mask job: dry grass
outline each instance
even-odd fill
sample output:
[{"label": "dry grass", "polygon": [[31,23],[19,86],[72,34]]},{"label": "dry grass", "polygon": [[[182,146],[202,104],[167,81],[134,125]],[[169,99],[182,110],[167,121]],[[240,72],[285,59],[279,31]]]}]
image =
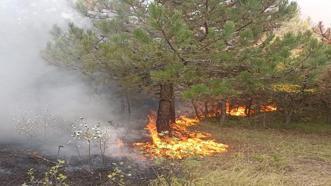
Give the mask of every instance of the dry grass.
[{"label": "dry grass", "polygon": [[331,135],[324,133],[305,133],[294,130],[264,129],[253,129],[238,127],[220,127],[212,123],[206,123],[200,126],[200,130],[204,130],[212,133],[215,139],[229,145],[230,147],[229,152],[215,157],[199,158],[192,158],[176,162],[176,166],[181,170],[181,174],[174,174],[169,177],[161,177],[151,182],[151,185],[216,185],[251,186],[286,185],[291,186],[298,185],[302,186],[307,185],[320,185],[331,186]]}]

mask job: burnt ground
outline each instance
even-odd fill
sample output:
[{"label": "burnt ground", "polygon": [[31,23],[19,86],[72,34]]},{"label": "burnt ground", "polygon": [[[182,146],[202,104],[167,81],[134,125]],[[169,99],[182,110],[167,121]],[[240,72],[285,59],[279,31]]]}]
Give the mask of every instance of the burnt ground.
[{"label": "burnt ground", "polygon": [[[72,157],[61,171],[68,177],[67,182],[70,185],[77,185],[82,186],[87,185],[119,185],[119,181],[111,182],[107,176],[116,169],[121,170],[125,184],[126,185],[146,185],[149,180],[155,179],[156,176],[155,171],[156,167],[154,167],[146,160],[141,160],[129,158],[111,158],[107,157],[104,164],[101,164],[100,157],[94,155],[92,169],[87,163],[87,159],[83,160],[76,157]],[[37,179],[43,178],[45,172],[51,167],[55,165],[57,161],[55,157],[48,157],[38,153],[29,148],[14,144],[8,145],[1,144],[0,147],[0,186],[12,186],[21,185],[30,179],[26,172],[31,168],[35,170],[35,175]]]}]

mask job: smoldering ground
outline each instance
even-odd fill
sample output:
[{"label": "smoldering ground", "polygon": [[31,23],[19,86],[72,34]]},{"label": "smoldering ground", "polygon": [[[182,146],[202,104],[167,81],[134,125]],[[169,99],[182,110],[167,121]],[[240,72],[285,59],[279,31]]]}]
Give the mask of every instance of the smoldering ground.
[{"label": "smoldering ground", "polygon": [[[120,138],[124,136],[128,137],[128,121],[116,121],[118,118],[116,113],[119,104],[118,97],[114,96],[112,88],[96,93],[94,88],[84,81],[80,74],[74,71],[65,71],[49,65],[41,58],[40,53],[51,38],[49,32],[54,24],[64,27],[71,21],[81,26],[88,26],[88,21],[82,18],[72,7],[69,1],[65,0],[0,0],[0,7],[0,80],[0,144],[22,144],[37,148],[48,153],[59,154],[59,147],[62,153],[78,154],[71,142],[79,139],[72,137],[73,126],[86,128],[82,123],[84,119],[93,123],[87,127],[95,128],[100,123],[109,130],[111,143],[115,143]],[[112,155],[116,149],[110,149],[106,150]],[[114,122],[121,122],[114,128]],[[79,153],[86,153],[86,149]],[[130,126],[136,124],[131,122]],[[131,137],[136,137],[132,133]]]}]

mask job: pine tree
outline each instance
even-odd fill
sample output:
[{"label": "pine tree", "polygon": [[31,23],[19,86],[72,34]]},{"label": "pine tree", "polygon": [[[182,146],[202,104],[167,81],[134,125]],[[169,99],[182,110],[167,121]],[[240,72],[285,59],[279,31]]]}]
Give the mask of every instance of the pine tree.
[{"label": "pine tree", "polygon": [[[331,123],[331,64],[327,65],[329,66],[325,66],[324,70],[321,73],[319,78],[318,79],[318,85],[320,96],[320,100],[321,98],[324,107],[323,107],[326,112],[327,123]],[[327,44],[331,45],[331,28],[325,28],[324,24],[321,21],[316,27],[315,25],[314,31],[321,39],[321,40]]]},{"label": "pine tree", "polygon": [[[197,99],[209,97],[223,101],[232,95],[255,94],[259,91],[264,90],[273,82],[275,69],[281,68],[281,63],[288,65],[294,64],[293,67],[286,68],[288,72],[300,70],[300,59],[310,63],[312,58],[306,59],[303,54],[298,58],[292,58],[291,52],[303,44],[310,44],[304,54],[314,47],[323,47],[311,40],[309,34],[289,35],[276,39],[274,32],[284,23],[297,14],[297,7],[296,3],[283,0],[191,0],[184,1],[172,0],[158,0],[154,1],[140,0],[80,0],[77,5],[78,9],[85,15],[91,18],[93,26],[90,30],[80,29],[70,24],[68,31],[62,31],[57,28],[53,31],[54,39],[49,44],[45,52],[45,56],[49,61],[62,64],[63,61],[71,67],[79,68],[87,72],[102,73],[128,87],[144,90],[150,92],[156,88],[159,95],[159,104],[157,126],[159,132],[170,131],[170,125],[175,119],[175,96],[179,92],[189,99]],[[319,62],[325,61],[326,58],[319,57]],[[314,57],[320,53],[312,53]]]}]

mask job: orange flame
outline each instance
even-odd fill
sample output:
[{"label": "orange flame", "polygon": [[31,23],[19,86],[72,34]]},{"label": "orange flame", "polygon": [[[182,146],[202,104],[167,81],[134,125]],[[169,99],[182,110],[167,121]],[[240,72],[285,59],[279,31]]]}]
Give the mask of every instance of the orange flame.
[{"label": "orange flame", "polygon": [[227,103],[227,114],[231,116],[244,117],[246,117],[247,116],[245,111],[246,109],[246,107],[244,106],[238,106],[240,107],[230,109],[230,108]]},{"label": "orange flame", "polygon": [[270,104],[272,105],[263,105],[261,108],[261,112],[273,112],[277,111],[277,106],[274,104]]},{"label": "orange flame", "polygon": [[[246,106],[239,106],[234,108],[230,108],[230,104],[228,102],[226,106],[227,112],[227,114],[231,116],[244,117],[246,117],[247,116],[246,111]],[[273,112],[277,111],[277,106],[274,104],[271,104],[267,105],[262,105],[260,109],[260,112]],[[254,113],[251,114],[254,114],[255,113],[252,111],[250,111]]]},{"label": "orange flame", "polygon": [[156,117],[154,113],[148,116],[149,121],[146,127],[150,134],[153,142],[141,143],[134,144],[137,146],[152,158],[157,157],[163,157],[173,159],[181,159],[194,156],[208,156],[213,155],[227,151],[228,146],[220,143],[215,142],[214,140],[208,139],[211,135],[209,133],[193,132],[186,129],[198,124],[200,120],[185,117],[183,116],[176,120],[176,124],[172,125],[172,137],[166,136],[162,136],[162,134],[158,134],[156,127]]}]

